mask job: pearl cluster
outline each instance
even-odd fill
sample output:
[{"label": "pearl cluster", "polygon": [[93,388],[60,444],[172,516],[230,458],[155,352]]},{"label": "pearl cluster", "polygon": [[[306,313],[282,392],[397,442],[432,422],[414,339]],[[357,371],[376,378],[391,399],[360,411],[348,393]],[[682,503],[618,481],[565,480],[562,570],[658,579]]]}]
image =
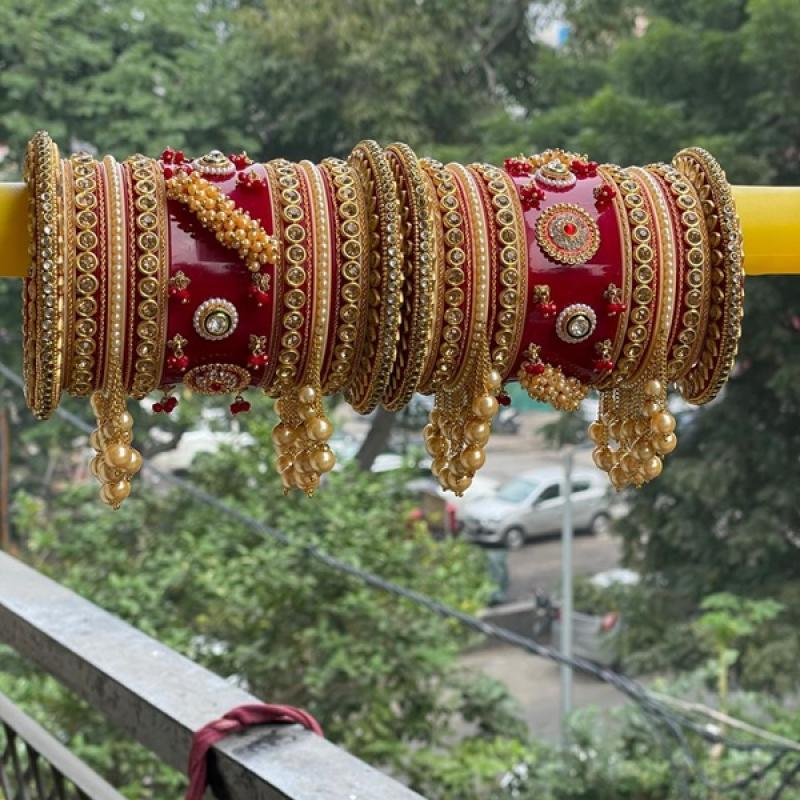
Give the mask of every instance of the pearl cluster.
[{"label": "pearl cluster", "polygon": [[168,197],[186,205],[206,228],[212,231],[220,243],[238,253],[252,273],[259,272],[265,265],[274,263],[277,257],[277,243],[247,211],[237,208],[233,200],[197,172],[179,171],[166,182]]},{"label": "pearl cluster", "polygon": [[430,421],[423,430],[423,438],[428,452],[433,459],[431,471],[442,487],[460,496],[470,487],[474,474],[486,463],[485,447],[491,435],[491,422],[498,410],[498,402],[494,394],[502,387],[502,379],[499,372],[493,369],[489,373],[485,391],[474,398],[467,412],[466,420],[448,409],[435,408],[431,411]]},{"label": "pearl cluster", "polygon": [[[333,432],[333,425],[325,415],[320,413],[321,401],[320,393],[313,386],[305,385],[297,389],[296,398],[280,397],[274,405],[282,421],[272,429],[272,437],[276,452],[276,464],[286,493],[294,487],[311,495],[319,485],[321,475],[332,470],[336,462],[335,455],[327,443]],[[289,421],[292,416],[298,418],[296,423]]]},{"label": "pearl cluster", "polygon": [[593,459],[598,468],[609,473],[609,477],[614,487],[619,490],[630,485],[638,487],[658,476],[663,468],[663,457],[674,450],[677,444],[675,433],[675,419],[664,407],[665,388],[659,379],[651,379],[644,387],[645,401],[638,413],[626,415],[624,419],[604,414],[601,408],[601,419],[589,425],[589,436],[596,446],[593,452]]},{"label": "pearl cluster", "polygon": [[[578,378],[565,376],[559,366],[528,361],[524,362],[518,374],[519,381],[530,397],[538,402],[547,403],[557,410],[571,412],[576,410],[588,393],[588,388]],[[535,370],[528,370],[528,366],[539,368]]]}]

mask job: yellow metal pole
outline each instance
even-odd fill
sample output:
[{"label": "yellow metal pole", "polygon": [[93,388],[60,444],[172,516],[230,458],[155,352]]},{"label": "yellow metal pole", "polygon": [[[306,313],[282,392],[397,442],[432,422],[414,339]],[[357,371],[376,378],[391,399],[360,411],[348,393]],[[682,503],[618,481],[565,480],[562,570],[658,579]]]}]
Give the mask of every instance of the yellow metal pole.
[{"label": "yellow metal pole", "polygon": [[22,277],[26,273],[28,261],[27,193],[25,183],[0,183],[0,277]]},{"label": "yellow metal pole", "polygon": [[733,186],[732,188],[742,226],[745,268],[748,275],[773,274],[800,274],[800,187]]},{"label": "yellow metal pole", "polygon": [[[732,186],[733,192],[742,223],[745,255],[745,267],[748,275],[774,274],[800,274],[800,187]],[[28,258],[27,205],[27,192],[23,183],[0,183],[0,277],[20,277],[25,274]]]}]

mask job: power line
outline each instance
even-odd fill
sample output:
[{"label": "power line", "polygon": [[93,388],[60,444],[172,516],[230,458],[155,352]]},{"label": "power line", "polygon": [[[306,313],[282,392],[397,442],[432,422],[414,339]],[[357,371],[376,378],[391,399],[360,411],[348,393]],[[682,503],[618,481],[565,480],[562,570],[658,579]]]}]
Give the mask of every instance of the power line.
[{"label": "power line", "polygon": [[[611,685],[635,703],[654,726],[650,731],[660,737],[664,732],[672,737],[681,753],[684,763],[678,765],[683,771],[688,770],[710,790],[721,793],[745,789],[761,781],[774,771],[780,770],[780,783],[768,800],[779,800],[800,774],[800,744],[794,746],[772,741],[746,741],[722,734],[714,727],[700,723],[687,712],[675,710],[636,680],[577,656],[567,658],[560,651],[466,613],[416,591],[390,581],[340,559],[313,545],[299,545],[287,534],[248,515],[190,481],[145,463],[142,471],[181,488],[184,492],[262,536],[299,549],[308,558],[373,588],[407,600],[439,616],[455,620],[468,629],[561,665],[567,665],[580,672]],[[735,780],[722,784],[710,780],[692,752],[687,732],[695,735],[710,744],[744,752],[762,752],[771,756],[766,763]],[[87,436],[94,429],[87,422],[59,405],[54,413]],[[24,386],[22,378],[0,361],[0,373],[21,390]],[[689,800],[689,788],[685,773],[681,777],[683,795]]]}]

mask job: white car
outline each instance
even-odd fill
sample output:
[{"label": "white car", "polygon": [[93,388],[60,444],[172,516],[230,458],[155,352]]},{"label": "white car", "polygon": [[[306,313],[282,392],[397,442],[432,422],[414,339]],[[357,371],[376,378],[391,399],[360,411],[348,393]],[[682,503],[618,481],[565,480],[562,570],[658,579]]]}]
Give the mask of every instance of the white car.
[{"label": "white car", "polygon": [[[489,544],[503,544],[510,549],[518,549],[529,539],[559,532],[561,528],[564,504],[560,489],[564,471],[559,467],[549,467],[522,473],[500,486],[494,494],[466,504],[461,515],[464,534],[473,541]],[[587,530],[594,534],[606,533],[611,519],[608,481],[605,475],[596,470],[574,469],[572,476],[573,525],[576,530]]]}]

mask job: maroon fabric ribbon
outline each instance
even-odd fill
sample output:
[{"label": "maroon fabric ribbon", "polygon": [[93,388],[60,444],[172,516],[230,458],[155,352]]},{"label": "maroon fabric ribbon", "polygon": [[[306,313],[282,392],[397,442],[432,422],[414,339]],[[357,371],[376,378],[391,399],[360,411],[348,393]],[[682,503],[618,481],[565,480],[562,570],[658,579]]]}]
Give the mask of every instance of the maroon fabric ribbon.
[{"label": "maroon fabric ribbon", "polygon": [[206,725],[194,733],[188,768],[189,785],[184,800],[202,800],[207,786],[207,753],[215,744],[228,735],[255,725],[280,723],[285,724],[299,724],[320,736],[324,735],[321,727],[314,717],[304,710],[285,705],[265,704],[246,704],[229,711],[221,718]]}]

